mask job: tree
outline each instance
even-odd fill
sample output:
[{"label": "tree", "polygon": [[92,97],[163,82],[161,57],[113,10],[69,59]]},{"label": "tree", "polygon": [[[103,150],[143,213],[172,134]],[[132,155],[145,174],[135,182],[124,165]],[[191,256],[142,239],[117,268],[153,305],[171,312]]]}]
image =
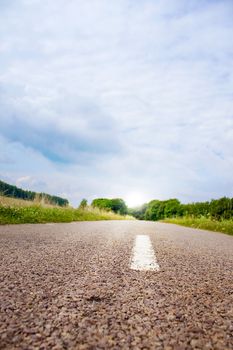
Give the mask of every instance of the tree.
[{"label": "tree", "polygon": [[123,199],[117,198],[113,199],[111,199],[111,210],[116,213],[120,213],[119,214],[123,215],[127,214],[127,207]]},{"label": "tree", "polygon": [[110,210],[116,213],[123,215],[127,214],[127,207],[123,199],[119,198],[110,199],[106,198],[97,198],[92,201],[92,206],[94,207],[98,207],[99,209],[103,209],[108,211]]},{"label": "tree", "polygon": [[79,209],[85,209],[87,207],[88,203],[87,199],[82,199],[81,203],[80,201]]},{"label": "tree", "polygon": [[164,217],[173,217],[177,216],[180,212],[180,207],[181,205],[178,199],[169,199],[171,200],[167,200],[165,203]]},{"label": "tree", "polygon": [[161,213],[161,201],[157,200],[153,200],[150,202],[149,203],[145,213],[145,219],[148,220],[156,221],[160,219]]},{"label": "tree", "polygon": [[54,205],[64,206],[68,206],[69,203],[68,200],[60,197],[54,196],[44,193],[38,193],[30,191],[24,190],[15,186],[11,185],[8,184],[0,180],[0,194],[2,194],[9,197],[18,198],[32,201],[37,197],[41,199],[46,198],[47,202]]},{"label": "tree", "polygon": [[91,205],[94,207],[96,207],[100,209],[103,209],[109,211],[107,210],[111,210],[111,200],[106,198],[98,198],[93,200]]},{"label": "tree", "polygon": [[141,220],[145,220],[145,213],[147,209],[148,205],[147,203],[146,203],[141,206],[134,208],[128,208],[128,209],[127,213],[132,216],[133,216],[137,219]]}]

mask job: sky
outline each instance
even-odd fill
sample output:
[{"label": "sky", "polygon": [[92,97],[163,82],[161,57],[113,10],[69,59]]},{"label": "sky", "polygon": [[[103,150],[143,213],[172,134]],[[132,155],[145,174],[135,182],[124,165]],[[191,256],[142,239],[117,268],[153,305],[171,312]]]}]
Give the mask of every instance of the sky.
[{"label": "sky", "polygon": [[0,179],[25,189],[45,192],[67,198],[73,205],[77,205],[83,197],[90,201],[99,197],[121,197],[131,206],[155,199],[179,198],[183,202],[201,201],[233,195],[233,0],[55,0],[0,0]]}]

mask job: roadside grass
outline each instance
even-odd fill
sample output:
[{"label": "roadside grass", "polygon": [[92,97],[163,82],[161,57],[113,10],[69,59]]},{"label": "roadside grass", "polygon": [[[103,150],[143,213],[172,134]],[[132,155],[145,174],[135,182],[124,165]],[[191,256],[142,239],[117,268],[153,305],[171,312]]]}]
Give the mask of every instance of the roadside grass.
[{"label": "roadside grass", "polygon": [[112,212],[103,211],[96,208],[88,207],[84,209],[75,209],[71,207],[57,207],[46,204],[41,203],[37,203],[5,197],[0,196],[0,224],[11,224],[34,223],[46,223],[53,222],[57,223],[61,222],[84,221],[114,220],[124,220],[135,219],[129,216],[123,216],[116,214]]},{"label": "roadside grass", "polygon": [[28,207],[34,205],[40,205],[44,207],[58,207],[48,203],[44,199],[38,199],[40,198],[36,196],[34,200],[34,201],[25,200],[21,199],[14,198],[2,195],[0,195],[0,207],[4,206],[5,207]]},{"label": "roadside grass", "polygon": [[199,218],[185,217],[181,218],[174,218],[164,219],[163,222],[168,223],[172,223],[184,226],[195,228],[203,229],[211,231],[226,233],[226,234],[233,235],[233,220],[224,220],[218,221],[203,217]]}]

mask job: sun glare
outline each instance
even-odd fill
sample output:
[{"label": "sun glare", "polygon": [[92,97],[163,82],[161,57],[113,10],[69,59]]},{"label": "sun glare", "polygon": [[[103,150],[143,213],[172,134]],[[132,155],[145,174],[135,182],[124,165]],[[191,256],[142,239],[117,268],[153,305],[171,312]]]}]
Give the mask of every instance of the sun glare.
[{"label": "sun glare", "polygon": [[139,193],[131,193],[127,195],[125,200],[128,207],[133,207],[131,208],[136,207],[142,205],[145,201],[146,200],[142,197],[144,196]]}]

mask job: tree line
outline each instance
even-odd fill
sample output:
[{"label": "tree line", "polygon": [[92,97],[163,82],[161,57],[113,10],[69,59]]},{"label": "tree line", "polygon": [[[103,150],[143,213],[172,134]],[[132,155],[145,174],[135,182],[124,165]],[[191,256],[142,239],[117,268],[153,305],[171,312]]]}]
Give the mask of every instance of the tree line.
[{"label": "tree line", "polygon": [[233,198],[224,197],[219,199],[210,201],[190,203],[191,204],[183,204],[177,199],[171,199],[163,201],[157,200],[153,200],[145,204],[138,208],[129,209],[128,212],[129,214],[134,216],[139,219],[144,220],[150,220],[154,221],[161,220],[166,218],[179,217],[187,216],[195,218],[206,217],[214,220],[231,219],[233,218]]},{"label": "tree line", "polygon": [[[224,197],[220,199],[202,202],[197,202],[186,204],[182,204],[178,199],[174,198],[166,200],[153,200],[148,203],[146,203],[139,207],[135,208],[127,208],[127,207],[123,199],[117,198],[113,199],[103,198],[94,199],[91,204],[91,206],[110,211],[123,215],[129,214],[140,220],[159,221],[168,218],[189,216],[195,218],[206,217],[214,220],[231,219],[233,218],[233,198]],[[87,205],[87,201],[86,202],[82,204]],[[80,205],[81,207],[82,201]]]},{"label": "tree line", "polygon": [[33,201],[36,199],[40,200],[38,201],[44,200],[48,203],[54,205],[63,206],[61,207],[68,206],[69,203],[68,200],[60,197],[51,195],[44,193],[39,193],[31,191],[24,190],[15,186],[6,183],[0,180],[0,194],[4,196],[21,199],[26,200]]},{"label": "tree line", "polygon": [[196,218],[205,217],[215,220],[228,219],[233,219],[233,198],[224,197],[219,199],[214,199],[210,201],[182,204],[177,198],[173,198],[163,201],[156,199],[142,205],[142,206],[135,208],[127,208],[127,207],[123,199],[119,198],[110,199],[108,198],[97,198],[92,201],[91,205],[100,209],[109,210],[122,215],[129,214],[140,220],[149,220],[153,221],[162,220],[168,218],[188,216]]}]

